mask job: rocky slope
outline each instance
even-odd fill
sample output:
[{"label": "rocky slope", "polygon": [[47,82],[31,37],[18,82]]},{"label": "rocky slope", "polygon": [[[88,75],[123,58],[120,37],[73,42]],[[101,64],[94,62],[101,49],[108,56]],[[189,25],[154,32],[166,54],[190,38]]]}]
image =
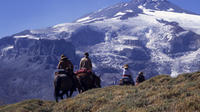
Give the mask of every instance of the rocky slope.
[{"label": "rocky slope", "polygon": [[[67,55],[71,59],[75,62],[75,50],[74,46],[70,43],[64,40],[49,40],[41,39],[39,40],[23,38],[19,38],[17,39],[8,37],[1,39],[6,41],[5,43],[1,42],[0,46],[5,46],[0,54],[1,65],[0,70],[0,83],[1,81],[0,92],[1,95],[0,100],[6,103],[10,103],[22,100],[22,99],[37,98],[48,99],[53,96],[53,72],[58,62],[59,56],[62,53]],[[8,39],[10,39],[10,43],[8,43]]]}]

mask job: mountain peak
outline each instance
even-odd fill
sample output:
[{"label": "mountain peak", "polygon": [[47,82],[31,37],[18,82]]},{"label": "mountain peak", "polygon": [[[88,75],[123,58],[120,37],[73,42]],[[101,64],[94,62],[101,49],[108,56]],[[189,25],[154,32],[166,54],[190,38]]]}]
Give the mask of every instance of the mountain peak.
[{"label": "mountain peak", "polygon": [[124,3],[120,3],[109,7],[104,9],[99,10],[93,13],[91,13],[78,19],[76,22],[85,23],[90,23],[96,21],[100,21],[106,19],[112,18],[117,19],[119,18],[123,20],[128,18],[138,16],[138,15],[143,13],[143,10],[139,7],[141,6],[145,8],[146,9],[148,9],[160,11],[166,11],[182,13],[187,13],[194,14],[179,7],[166,0],[132,0],[132,1]]},{"label": "mountain peak", "polygon": [[179,7],[173,4],[166,0],[133,0],[129,3],[136,6],[140,6],[141,5],[148,9],[159,10],[164,11],[168,11],[170,9],[174,9],[170,11],[179,12],[188,12]]},{"label": "mountain peak", "polygon": [[144,3],[147,2],[165,2],[167,0],[133,0],[130,2],[133,2]]}]

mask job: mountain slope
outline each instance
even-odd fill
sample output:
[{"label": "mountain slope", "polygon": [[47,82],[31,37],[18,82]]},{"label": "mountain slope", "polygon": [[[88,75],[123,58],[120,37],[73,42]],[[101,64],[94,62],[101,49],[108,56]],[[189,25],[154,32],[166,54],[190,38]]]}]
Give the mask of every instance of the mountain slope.
[{"label": "mountain slope", "polygon": [[[0,71],[0,82],[1,80],[0,93],[1,95],[0,100],[6,103],[11,103],[19,101],[23,99],[36,98],[48,99],[52,99],[53,95],[53,75],[54,77],[53,71],[55,71],[55,67],[59,59],[60,54],[66,54],[74,63],[75,54],[75,50],[74,46],[70,43],[64,40],[46,40],[42,39],[38,40],[34,39],[20,38],[17,39],[13,38],[9,39],[13,42],[4,44],[2,40],[0,46],[4,47],[0,55],[0,60],[1,64]],[[3,38],[7,41],[8,38]],[[47,96],[46,93],[50,93]]]},{"label": "mountain slope", "polygon": [[17,112],[26,111],[41,112],[39,111],[48,112],[81,112],[85,111],[94,112],[102,111],[105,112],[111,112],[109,111],[120,112],[124,111],[131,112],[158,112],[162,111],[171,112],[175,111],[177,112],[181,112],[185,111],[190,112],[200,111],[200,104],[199,106],[200,100],[200,72],[196,72],[194,73],[182,74],[176,78],[172,78],[166,75],[160,75],[150,79],[141,84],[137,86],[113,86],[97,89],[90,90],[76,96],[76,97],[61,101],[59,103],[36,100],[23,101],[19,103],[0,107],[0,112],[10,112],[14,111]]}]

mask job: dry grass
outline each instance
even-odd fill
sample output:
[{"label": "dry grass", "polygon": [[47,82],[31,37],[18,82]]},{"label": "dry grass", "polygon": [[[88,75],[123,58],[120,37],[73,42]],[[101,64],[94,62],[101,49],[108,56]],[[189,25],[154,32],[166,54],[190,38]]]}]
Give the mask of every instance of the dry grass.
[{"label": "dry grass", "polygon": [[34,99],[36,100],[29,100],[20,102],[15,104],[7,105],[0,107],[0,112],[51,112],[53,111],[52,108],[53,107],[55,103],[50,101],[44,101],[38,100]]},{"label": "dry grass", "polygon": [[58,103],[45,101],[35,100],[31,100],[11,105],[0,107],[0,112],[200,112],[200,72],[195,72],[197,73],[185,74],[181,75],[176,78],[172,78],[166,75],[160,75],[150,79],[141,84],[137,86],[113,86],[97,89],[90,90],[81,94],[77,95],[76,97],[65,100]]}]

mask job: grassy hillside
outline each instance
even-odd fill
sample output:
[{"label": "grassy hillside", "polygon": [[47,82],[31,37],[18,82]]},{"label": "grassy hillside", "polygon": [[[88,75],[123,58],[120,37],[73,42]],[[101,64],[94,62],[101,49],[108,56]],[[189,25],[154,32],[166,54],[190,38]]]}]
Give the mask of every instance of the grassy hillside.
[{"label": "grassy hillside", "polygon": [[195,72],[197,73],[185,74],[181,75],[176,78],[172,78],[166,75],[160,75],[150,79],[141,84],[137,86],[112,86],[104,88],[90,90],[81,94],[77,95],[76,97],[61,101],[61,102],[57,103],[50,101],[31,100],[18,103],[10,105],[0,107],[0,112],[200,112],[200,72]]}]

